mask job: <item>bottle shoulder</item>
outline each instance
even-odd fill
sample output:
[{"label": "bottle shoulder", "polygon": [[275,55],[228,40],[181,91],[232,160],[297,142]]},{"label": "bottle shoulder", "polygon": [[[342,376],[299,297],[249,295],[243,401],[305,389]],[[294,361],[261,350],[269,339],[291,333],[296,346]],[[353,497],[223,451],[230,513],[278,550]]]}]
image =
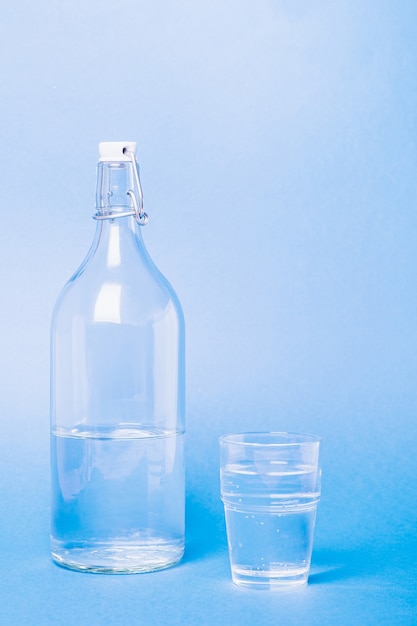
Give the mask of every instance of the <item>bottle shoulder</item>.
[{"label": "bottle shoulder", "polygon": [[137,323],[148,320],[176,318],[179,325],[183,325],[183,314],[181,304],[172,286],[153,261],[145,247],[136,241],[130,247],[124,246],[123,253],[117,249],[101,251],[95,241],[82,264],[64,286],[59,295],[54,309],[53,320],[60,316],[69,317],[76,316],[95,321],[112,321],[116,320],[128,323]]}]

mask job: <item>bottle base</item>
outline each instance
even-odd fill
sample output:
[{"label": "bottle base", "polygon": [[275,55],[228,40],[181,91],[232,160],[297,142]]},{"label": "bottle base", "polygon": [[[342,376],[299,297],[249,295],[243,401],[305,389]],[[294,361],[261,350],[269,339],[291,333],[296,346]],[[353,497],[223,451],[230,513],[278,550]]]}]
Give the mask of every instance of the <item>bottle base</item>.
[{"label": "bottle base", "polygon": [[84,572],[107,574],[131,574],[151,572],[171,567],[177,564],[182,558],[184,551],[184,546],[182,542],[172,543],[154,541],[152,544],[136,544],[124,542],[96,542],[92,544],[70,544],[57,541],[53,539],[51,543],[51,555],[55,563],[64,568]]}]

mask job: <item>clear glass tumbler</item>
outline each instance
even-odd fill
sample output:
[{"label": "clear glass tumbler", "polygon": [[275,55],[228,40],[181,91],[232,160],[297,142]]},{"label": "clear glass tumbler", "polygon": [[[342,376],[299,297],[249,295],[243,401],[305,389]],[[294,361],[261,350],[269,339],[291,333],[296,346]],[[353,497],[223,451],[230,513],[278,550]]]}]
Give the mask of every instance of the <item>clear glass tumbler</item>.
[{"label": "clear glass tumbler", "polygon": [[307,582],[310,565],[317,505],[320,498],[321,472],[319,465],[319,452],[320,438],[314,435],[295,433],[261,432],[252,433],[229,434],[220,438],[220,462],[221,496],[224,503],[232,579],[239,586],[262,589],[274,589],[304,586]]}]

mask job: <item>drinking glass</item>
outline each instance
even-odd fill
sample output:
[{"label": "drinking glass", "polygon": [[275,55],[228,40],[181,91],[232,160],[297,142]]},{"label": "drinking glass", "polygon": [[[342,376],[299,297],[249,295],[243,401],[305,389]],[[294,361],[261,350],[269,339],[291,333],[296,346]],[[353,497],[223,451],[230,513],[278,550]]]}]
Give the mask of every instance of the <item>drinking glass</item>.
[{"label": "drinking glass", "polygon": [[220,461],[221,497],[224,504],[232,579],[239,586],[261,589],[274,589],[303,586],[307,583],[312,551],[317,505],[320,498],[321,480],[321,470],[319,466],[320,437],[308,434],[280,432],[254,432],[223,435],[220,439]]}]

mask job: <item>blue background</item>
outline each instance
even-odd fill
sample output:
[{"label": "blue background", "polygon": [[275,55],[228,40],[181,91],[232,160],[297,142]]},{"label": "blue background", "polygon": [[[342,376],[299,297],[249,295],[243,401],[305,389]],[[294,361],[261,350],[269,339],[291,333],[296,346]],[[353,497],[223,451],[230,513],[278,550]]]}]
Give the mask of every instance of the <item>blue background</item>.
[{"label": "blue background", "polygon": [[[413,0],[256,0],[152,0],[64,0],[60,2],[3,0],[0,27],[1,102],[0,107],[2,225],[0,229],[1,324],[0,557],[1,624],[138,624],[293,624],[330,625],[417,624],[417,386],[417,252],[417,46],[416,39],[417,5]],[[51,563],[49,553],[49,324],[52,306],[61,287],[83,259],[92,239],[97,145],[100,140],[137,140],[149,224],[143,232],[149,251],[182,300],[187,324],[187,553],[181,565],[157,574],[106,577],[64,571]],[[322,435],[323,495],[319,510],[310,584],[304,591],[275,594],[243,591],[231,584],[218,479],[218,436],[224,432],[247,430],[305,430]]]}]

